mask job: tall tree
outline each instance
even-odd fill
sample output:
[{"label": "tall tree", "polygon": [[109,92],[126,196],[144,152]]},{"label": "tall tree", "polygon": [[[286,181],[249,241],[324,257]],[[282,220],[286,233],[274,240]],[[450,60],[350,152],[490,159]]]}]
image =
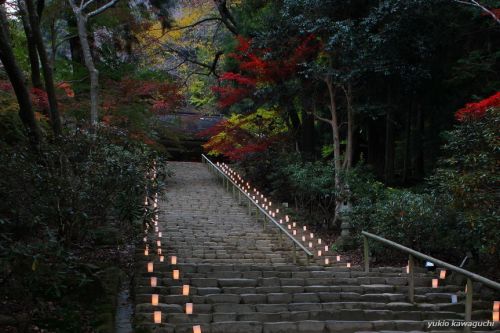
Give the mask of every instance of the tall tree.
[{"label": "tall tree", "polygon": [[7,17],[4,6],[0,1],[0,59],[3,65],[15,92],[19,107],[19,115],[28,132],[28,136],[31,142],[34,146],[38,145],[41,140],[41,133],[35,117],[30,98],[29,92],[25,83],[25,79],[22,72],[19,67],[14,56],[10,41]]},{"label": "tall tree", "polygon": [[74,0],[68,0],[76,19],[79,38],[83,53],[84,61],[90,76],[90,92],[91,104],[90,117],[91,125],[94,126],[98,124],[99,84],[99,73],[95,65],[92,55],[88,39],[87,26],[89,18],[100,14],[115,5],[119,0],[112,0],[92,11],[87,12],[88,7],[94,3],[94,0],[82,1],[78,6]]},{"label": "tall tree", "polygon": [[50,117],[53,130],[56,136],[60,136],[62,133],[62,128],[61,121],[58,109],[58,104],[55,90],[52,67],[47,55],[40,27],[38,12],[33,0],[25,0],[26,7],[28,14],[29,22],[32,30],[34,42],[35,42],[42,67],[46,90],[49,102],[50,110]]},{"label": "tall tree", "polygon": [[30,24],[28,16],[28,12],[23,0],[19,0],[18,4],[21,14],[20,15],[27,41],[28,57],[29,55],[31,74],[32,85],[36,88],[42,89],[43,87],[41,79],[40,68],[39,69],[40,64],[39,62],[37,49],[31,25]]}]

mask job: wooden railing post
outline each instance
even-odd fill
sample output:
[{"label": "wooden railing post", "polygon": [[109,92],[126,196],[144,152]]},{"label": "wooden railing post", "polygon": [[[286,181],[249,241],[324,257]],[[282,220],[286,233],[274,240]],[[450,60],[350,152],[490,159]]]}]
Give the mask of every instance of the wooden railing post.
[{"label": "wooden railing post", "polygon": [[370,268],[369,269],[370,263],[369,264],[370,259],[369,254],[369,249],[368,238],[365,236],[363,236],[364,255],[364,270],[367,274],[369,272]]},{"label": "wooden railing post", "polygon": [[[465,312],[465,321],[469,323],[472,319],[472,313],[473,293],[473,283],[472,281],[469,277],[467,280],[466,289]],[[464,332],[469,333],[471,332],[471,327],[466,325],[465,327],[464,325]]]},{"label": "wooden railing post", "polygon": [[410,303],[414,303],[414,297],[415,293],[414,286],[414,259],[413,255],[409,254],[408,267],[408,293],[409,301]]}]

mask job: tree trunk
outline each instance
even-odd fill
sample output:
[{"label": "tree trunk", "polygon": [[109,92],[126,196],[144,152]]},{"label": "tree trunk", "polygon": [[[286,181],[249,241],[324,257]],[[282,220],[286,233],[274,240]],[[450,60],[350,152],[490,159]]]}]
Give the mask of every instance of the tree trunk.
[{"label": "tree trunk", "polygon": [[391,95],[390,86],[389,88],[388,101],[388,105],[386,113],[386,122],[385,151],[384,176],[386,184],[390,184],[394,182],[394,160],[395,156],[394,137],[395,125],[394,114]]},{"label": "tree trunk", "polygon": [[53,76],[53,72],[49,62],[42,36],[39,24],[38,14],[34,4],[33,0],[26,0],[26,7],[28,11],[30,24],[32,28],[34,40],[36,44],[42,67],[46,90],[48,97],[50,108],[50,115],[53,131],[56,137],[60,136],[62,133],[62,129],[55,90]]},{"label": "tree trunk", "polygon": [[347,134],[347,140],[345,156],[344,165],[344,170],[348,170],[352,167],[353,159],[353,145],[354,129],[355,125],[354,122],[354,118],[352,106],[352,87],[351,83],[347,83],[347,88],[343,91],[345,91],[346,100],[347,104],[347,119],[348,117],[347,126],[348,131]]},{"label": "tree trunk", "polygon": [[423,109],[421,104],[417,102],[416,109],[417,107],[416,114],[415,133],[414,138],[415,156],[413,161],[414,163],[413,167],[414,171],[415,178],[419,179],[423,178],[424,174],[424,155],[423,151],[424,129],[424,118]]},{"label": "tree trunk", "polygon": [[90,94],[91,104],[90,117],[91,125],[93,126],[97,125],[98,121],[98,77],[99,73],[94,64],[91,52],[86,28],[87,22],[87,17],[81,12],[80,8],[76,7],[72,2],[72,7],[76,17],[77,23],[78,33],[80,41],[82,48],[84,60],[86,66],[89,72],[90,78]]},{"label": "tree trunk", "polygon": [[10,43],[8,27],[8,23],[4,7],[0,5],[0,59],[12,85],[19,105],[19,115],[28,132],[28,136],[31,144],[36,147],[41,142],[41,133],[35,118],[31,102],[30,95],[26,86],[24,77],[15,59],[13,51]]},{"label": "tree trunk", "polygon": [[403,169],[402,182],[406,184],[409,180],[411,165],[411,154],[410,150],[411,146],[411,134],[412,112],[412,105],[411,103],[407,109],[406,115],[405,132],[405,143],[404,156]]},{"label": "tree trunk", "polygon": [[34,88],[44,89],[42,84],[39,65],[38,53],[36,48],[36,44],[33,36],[33,32],[30,24],[27,10],[23,0],[18,1],[18,5],[20,9],[20,15],[27,41],[27,46],[31,72],[31,80]]}]

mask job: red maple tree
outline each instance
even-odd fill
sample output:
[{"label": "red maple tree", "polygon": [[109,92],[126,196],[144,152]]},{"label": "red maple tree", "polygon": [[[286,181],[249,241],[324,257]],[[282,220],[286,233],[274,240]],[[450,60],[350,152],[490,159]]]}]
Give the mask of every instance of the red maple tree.
[{"label": "red maple tree", "polygon": [[291,51],[286,54],[278,56],[273,56],[269,49],[252,47],[252,40],[241,36],[237,37],[238,43],[233,53],[229,54],[229,57],[237,61],[238,67],[238,72],[224,72],[219,79],[219,86],[211,88],[218,96],[219,107],[226,108],[252,95],[259,86],[265,85],[276,84],[287,80],[298,72],[300,64],[309,60],[316,56],[321,47],[321,43],[312,34],[304,38],[297,40],[290,40],[284,48]]},{"label": "red maple tree", "polygon": [[455,114],[456,121],[462,122],[470,120],[475,120],[481,118],[486,114],[487,110],[500,107],[500,91],[491,96],[482,100],[478,102],[466,104],[464,108],[459,109]]}]

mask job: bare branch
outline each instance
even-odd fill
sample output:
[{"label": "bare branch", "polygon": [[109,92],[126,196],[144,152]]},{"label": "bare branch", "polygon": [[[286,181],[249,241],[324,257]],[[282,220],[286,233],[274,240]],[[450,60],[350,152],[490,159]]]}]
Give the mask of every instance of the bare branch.
[{"label": "bare branch", "polygon": [[490,16],[499,24],[500,24],[500,17],[497,16],[494,12],[487,8],[476,0],[453,0],[454,2],[471,6],[481,9],[484,13]]},{"label": "bare branch", "polygon": [[111,1],[105,5],[87,14],[86,16],[89,18],[99,14],[112,7],[120,0],[113,0]]},{"label": "bare branch", "polygon": [[192,24],[184,26],[178,27],[174,27],[170,29],[167,30],[170,31],[177,31],[192,28],[196,26],[206,22],[217,21],[221,22],[222,20],[221,18],[217,17],[210,17],[198,21]]}]

